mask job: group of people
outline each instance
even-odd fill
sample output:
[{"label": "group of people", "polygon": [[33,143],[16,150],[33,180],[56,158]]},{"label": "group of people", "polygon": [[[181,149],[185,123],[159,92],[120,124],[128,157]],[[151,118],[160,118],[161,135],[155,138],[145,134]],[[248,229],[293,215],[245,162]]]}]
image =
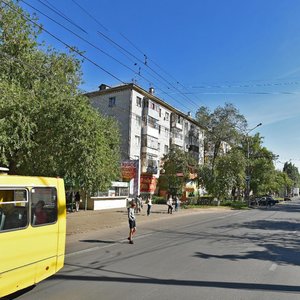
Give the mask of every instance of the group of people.
[{"label": "group of people", "polygon": [[[128,200],[129,207],[128,208],[129,233],[128,239],[130,244],[133,244],[133,236],[135,235],[136,231],[136,220],[135,213],[139,213],[142,211],[143,207],[143,200],[141,196],[139,195],[130,201]],[[167,199],[168,213],[168,214],[172,214],[173,210],[173,206],[175,209],[177,212],[180,206],[180,201],[178,195],[172,196],[171,193]],[[152,200],[150,195],[149,197],[147,197],[145,202],[147,205],[147,216],[149,216],[151,212],[152,204]]]},{"label": "group of people", "polygon": [[178,196],[177,195],[173,196],[170,194],[167,200],[168,212],[168,214],[172,214],[173,212],[173,208],[175,208],[175,211],[179,211],[178,210],[180,206],[180,201]]}]

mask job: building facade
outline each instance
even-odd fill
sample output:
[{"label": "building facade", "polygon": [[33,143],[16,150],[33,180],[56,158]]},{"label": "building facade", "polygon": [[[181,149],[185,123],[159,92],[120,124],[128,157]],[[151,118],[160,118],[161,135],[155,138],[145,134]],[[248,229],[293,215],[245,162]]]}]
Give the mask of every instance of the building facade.
[{"label": "building facade", "polygon": [[89,98],[92,105],[104,115],[116,118],[120,126],[121,140],[121,157],[123,162],[132,161],[138,162],[138,178],[135,183],[137,187],[131,189],[131,194],[141,193],[154,193],[155,187],[155,179],[159,177],[160,168],[163,156],[169,152],[170,147],[175,146],[191,154],[200,164],[204,162],[204,148],[203,150],[204,131],[191,116],[190,113],[186,114],[178,110],[154,95],[154,88],[147,91],[135,84],[134,83],[112,87],[102,84],[98,91],[92,92],[86,94]]}]

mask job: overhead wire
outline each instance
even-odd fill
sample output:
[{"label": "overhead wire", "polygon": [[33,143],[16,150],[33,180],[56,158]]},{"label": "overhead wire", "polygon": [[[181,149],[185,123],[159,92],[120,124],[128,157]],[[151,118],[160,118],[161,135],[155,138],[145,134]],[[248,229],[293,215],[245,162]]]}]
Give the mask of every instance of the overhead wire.
[{"label": "overhead wire", "polygon": [[[74,35],[94,48],[102,53],[115,61],[120,64],[124,67],[128,69],[135,74],[139,76],[150,83],[152,82],[147,79],[147,78],[134,70],[125,64],[108,53],[79,35],[59,22],[49,16],[33,6],[24,0],[19,0],[22,2],[38,12],[55,23]],[[160,89],[158,90],[160,90],[182,106],[186,107],[189,111],[189,107],[187,107],[181,102],[172,96],[168,93]],[[50,8],[52,11],[54,10]],[[122,83],[124,83],[123,80]]]},{"label": "overhead wire", "polygon": [[[184,97],[191,103],[194,105],[198,108],[200,106],[196,103],[185,94],[181,91],[155,70],[147,63],[148,56],[140,50],[137,50],[142,53],[143,53],[145,60],[144,62],[140,59],[136,57],[136,56],[114,41],[112,42],[117,45],[129,54],[131,55],[141,63],[142,63],[148,68],[155,74],[158,76],[175,90]],[[91,15],[88,11],[81,6],[74,0],[71,0],[90,17],[91,17],[95,22],[96,20],[98,25],[98,20]],[[102,36],[106,36],[106,38],[108,38],[107,36],[100,32],[99,32]],[[126,38],[127,41],[130,41],[128,40],[130,39]],[[124,37],[124,35],[122,34],[120,35]],[[100,23],[102,27],[104,26]],[[130,43],[133,45],[133,44],[131,41]],[[109,38],[111,41],[113,40]],[[134,48],[138,49],[137,47]],[[176,82],[178,83],[177,79]]]},{"label": "overhead wire", "polygon": [[69,18],[62,12],[53,5],[47,0],[45,0],[45,2],[41,0],[36,0],[39,2],[43,5],[47,7],[49,9],[53,11],[66,20],[73,25],[86,34],[87,34],[87,31],[80,26],[74,22]]},{"label": "overhead wire", "polygon": [[12,10],[19,14],[28,21],[36,26],[48,34],[56,40],[63,44],[65,46],[70,50],[86,60],[98,68],[118,81],[123,84],[125,84],[126,83],[115,75],[110,72],[89,58],[78,50],[68,44],[58,37],[53,34],[48,30],[47,29],[31,19],[22,14],[8,3],[4,0],[0,0],[3,3],[7,6]]}]

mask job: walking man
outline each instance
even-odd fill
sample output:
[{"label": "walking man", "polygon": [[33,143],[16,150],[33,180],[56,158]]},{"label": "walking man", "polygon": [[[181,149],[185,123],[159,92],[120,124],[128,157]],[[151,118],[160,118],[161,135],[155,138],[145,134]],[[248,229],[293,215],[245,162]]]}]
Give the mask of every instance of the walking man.
[{"label": "walking man", "polygon": [[169,195],[169,197],[167,201],[168,210],[168,214],[172,214],[173,208],[173,202],[172,195]]},{"label": "walking man", "polygon": [[147,216],[149,216],[151,212],[152,203],[152,199],[150,195],[149,197],[148,197],[146,202],[148,207],[147,208]]},{"label": "walking man", "polygon": [[133,244],[133,237],[136,232],[136,224],[135,213],[135,209],[136,205],[134,200],[132,200],[131,203],[131,205],[128,210],[128,214],[129,228],[129,235],[128,239],[130,244]]}]

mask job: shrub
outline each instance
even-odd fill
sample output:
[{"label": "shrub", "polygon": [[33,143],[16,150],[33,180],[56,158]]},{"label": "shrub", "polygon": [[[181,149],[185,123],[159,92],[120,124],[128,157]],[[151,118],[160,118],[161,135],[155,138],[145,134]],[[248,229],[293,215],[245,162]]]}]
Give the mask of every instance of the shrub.
[{"label": "shrub", "polygon": [[166,204],[166,201],[164,197],[154,196],[152,198],[152,203],[155,204]]}]

